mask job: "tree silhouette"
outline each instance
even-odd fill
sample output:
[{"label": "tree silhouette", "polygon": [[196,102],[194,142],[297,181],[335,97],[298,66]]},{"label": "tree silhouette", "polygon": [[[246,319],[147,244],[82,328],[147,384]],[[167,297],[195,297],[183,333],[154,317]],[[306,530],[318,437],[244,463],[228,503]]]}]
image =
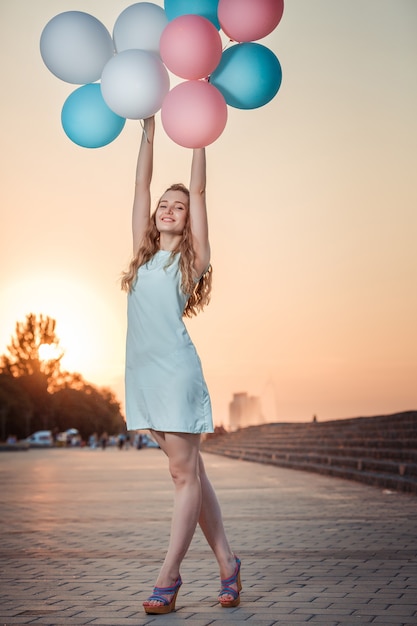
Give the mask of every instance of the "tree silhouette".
[{"label": "tree silhouette", "polygon": [[[85,440],[93,431],[99,434],[103,432],[116,433],[124,432],[126,428],[119,404],[111,391],[107,388],[99,389],[86,382],[80,373],[72,373],[61,370],[61,360],[63,355],[55,329],[56,321],[48,316],[29,314],[24,322],[17,322],[15,335],[7,349],[9,353],[0,357],[0,439],[4,439],[7,434],[13,434],[20,438],[25,437],[35,430],[48,429],[56,431],[77,428]],[[54,348],[52,358],[46,359],[40,358],[40,347],[46,344]]]},{"label": "tree silhouette", "polygon": [[[64,353],[59,347],[59,340],[55,331],[56,321],[48,316],[40,315],[38,319],[35,314],[31,313],[26,316],[25,322],[17,322],[15,332],[7,349],[10,355],[3,355],[0,360],[0,372],[16,377],[27,376],[45,376],[48,390],[52,389],[56,384],[61,374],[60,363]],[[41,360],[39,350],[44,344],[54,346],[56,356],[46,360]]]},{"label": "tree silhouette", "polygon": [[30,396],[21,385],[19,379],[13,377],[5,374],[0,374],[0,440],[5,440],[7,435],[13,435],[19,438],[23,438],[29,435],[30,420],[33,413],[33,405]]},{"label": "tree silhouette", "polygon": [[99,390],[91,385],[84,384],[83,388],[63,388],[54,393],[52,400],[55,418],[55,423],[59,430],[64,430],[66,424],[71,423],[71,427],[78,429],[83,439],[87,439],[88,435],[95,432],[99,435],[103,432],[114,433],[124,432],[125,424],[120,411],[120,406],[112,392],[105,388]]}]

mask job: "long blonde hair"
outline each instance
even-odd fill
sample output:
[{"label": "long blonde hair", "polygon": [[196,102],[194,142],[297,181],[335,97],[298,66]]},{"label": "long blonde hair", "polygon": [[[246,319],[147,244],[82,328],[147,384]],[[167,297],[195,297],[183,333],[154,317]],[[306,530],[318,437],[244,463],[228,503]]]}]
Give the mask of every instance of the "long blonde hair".
[{"label": "long blonde hair", "polygon": [[[189,213],[188,211],[182,239],[177,248],[172,251],[168,265],[172,263],[176,254],[180,252],[180,259],[179,264],[182,277],[181,287],[184,293],[190,294],[182,316],[191,317],[195,315],[209,303],[212,283],[212,269],[211,264],[196,283],[194,272],[195,255],[192,243],[192,237]],[[159,246],[160,234],[156,226],[156,208],[150,218],[148,227],[144,234],[142,242],[136,254],[131,261],[128,270],[122,273],[121,285],[123,290],[129,292],[133,290],[137,277],[138,269],[152,258],[160,248]],[[189,198],[189,191],[182,183],[177,183],[170,186],[166,191],[181,191]]]}]

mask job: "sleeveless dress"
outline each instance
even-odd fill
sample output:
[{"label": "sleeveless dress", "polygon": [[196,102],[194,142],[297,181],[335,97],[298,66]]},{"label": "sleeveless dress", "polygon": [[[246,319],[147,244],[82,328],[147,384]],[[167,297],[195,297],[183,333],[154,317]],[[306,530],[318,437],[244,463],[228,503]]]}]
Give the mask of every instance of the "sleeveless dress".
[{"label": "sleeveless dress", "polygon": [[149,429],[165,432],[201,433],[213,432],[211,403],[200,360],[183,321],[182,314],[188,298],[181,288],[180,254],[176,254],[172,261],[170,251],[160,250],[145,264],[139,268],[136,282],[133,289],[128,295],[125,385],[127,426],[128,430]]}]

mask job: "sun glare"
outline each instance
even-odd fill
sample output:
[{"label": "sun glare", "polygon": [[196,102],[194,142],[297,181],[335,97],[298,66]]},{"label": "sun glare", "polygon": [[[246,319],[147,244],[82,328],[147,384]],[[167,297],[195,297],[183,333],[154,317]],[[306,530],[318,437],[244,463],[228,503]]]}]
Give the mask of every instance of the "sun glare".
[{"label": "sun glare", "polygon": [[40,361],[51,361],[59,359],[63,352],[56,344],[47,344],[45,343],[40,345],[38,351]]},{"label": "sun glare", "polygon": [[[8,310],[3,312],[1,343],[8,344],[17,321],[23,321],[28,313],[41,314],[51,317],[56,320],[56,334],[59,341],[58,345],[42,344],[39,348],[39,358],[43,361],[51,360],[63,353],[61,364],[62,369],[71,372],[78,372],[88,381],[99,384],[103,381],[108,381],[114,374],[115,362],[119,368],[122,361],[124,342],[123,330],[111,311],[92,288],[69,276],[56,276],[39,272],[29,280],[15,281],[6,291],[5,301],[10,303]],[[116,354],[107,340],[110,336],[121,352]]]}]

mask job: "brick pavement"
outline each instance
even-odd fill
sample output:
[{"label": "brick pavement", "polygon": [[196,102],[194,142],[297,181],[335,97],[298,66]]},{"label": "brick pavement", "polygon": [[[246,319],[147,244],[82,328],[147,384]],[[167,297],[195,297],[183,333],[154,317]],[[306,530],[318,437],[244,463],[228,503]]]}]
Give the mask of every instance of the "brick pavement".
[{"label": "brick pavement", "polygon": [[374,487],[314,474],[206,455],[206,465],[221,502],[227,531],[242,562],[243,599],[237,609],[223,609],[215,602],[219,584],[215,562],[198,530],[182,568],[183,585],[177,600],[177,611],[167,616],[146,616],[140,604],[150,592],[166,547],[172,501],[172,492],[166,462],[160,450],[120,450],[57,449],[0,453],[1,508],[0,581],[0,624],[121,626],[169,625],[218,626],[249,624],[259,626],[314,624],[322,626],[343,626],[371,624],[401,626],[417,625],[417,497],[387,492]]}]

